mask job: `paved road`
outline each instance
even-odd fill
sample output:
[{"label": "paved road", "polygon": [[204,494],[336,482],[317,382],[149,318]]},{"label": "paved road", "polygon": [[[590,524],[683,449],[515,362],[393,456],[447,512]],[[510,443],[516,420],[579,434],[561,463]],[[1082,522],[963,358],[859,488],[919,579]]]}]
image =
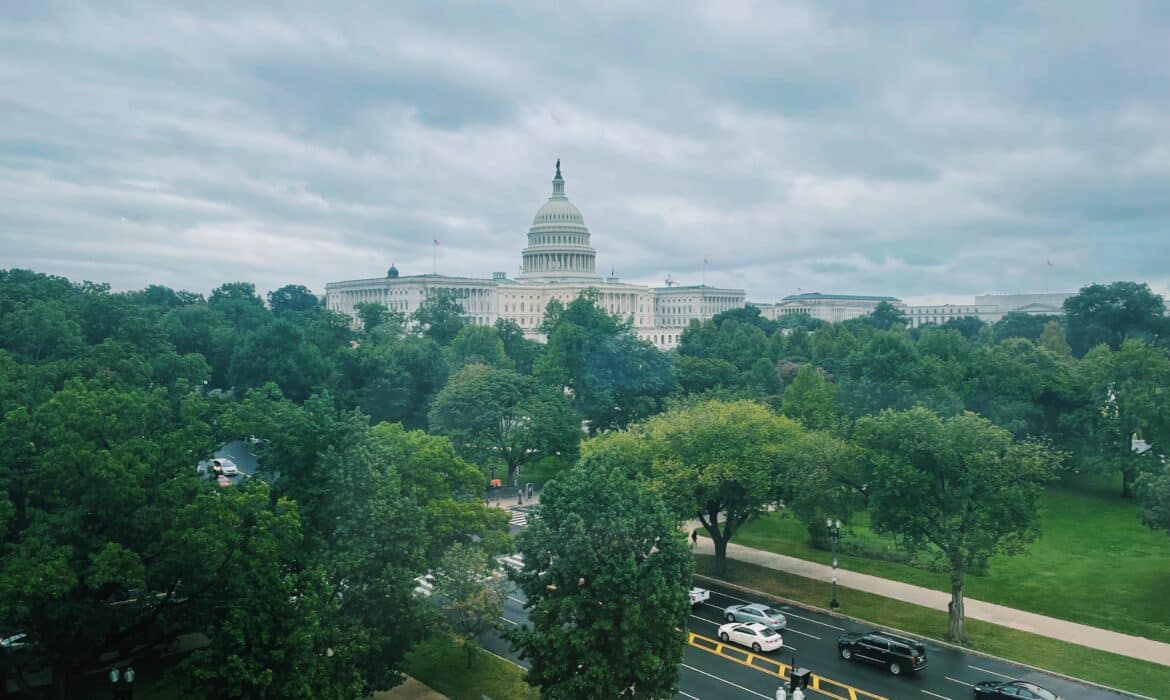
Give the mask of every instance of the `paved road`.
[{"label": "paved road", "polygon": [[[822,677],[821,686],[824,692],[808,692],[810,700],[827,697],[839,700],[965,699],[972,697],[972,684],[981,680],[1025,679],[1050,688],[1068,700],[1113,700],[1133,697],[1084,685],[1018,666],[972,654],[926,641],[929,667],[917,675],[893,677],[886,670],[839,659],[835,639],[844,632],[867,631],[873,627],[790,606],[776,605],[788,616],[789,628],[783,632],[785,647],[775,653],[763,654],[749,666],[749,652],[733,646],[719,655],[715,642],[724,606],[748,601],[736,589],[696,582],[712,590],[712,600],[694,610],[689,621],[689,631],[697,635],[684,652],[678,698],[707,700],[725,698],[773,698],[780,679],[776,672],[786,673],[793,661]],[[527,620],[523,605],[524,596],[514,588],[505,602],[505,617],[509,625],[523,624]],[[483,641],[490,651],[526,666],[496,634]],[[501,560],[506,565],[519,566],[522,561],[514,555]]]}]

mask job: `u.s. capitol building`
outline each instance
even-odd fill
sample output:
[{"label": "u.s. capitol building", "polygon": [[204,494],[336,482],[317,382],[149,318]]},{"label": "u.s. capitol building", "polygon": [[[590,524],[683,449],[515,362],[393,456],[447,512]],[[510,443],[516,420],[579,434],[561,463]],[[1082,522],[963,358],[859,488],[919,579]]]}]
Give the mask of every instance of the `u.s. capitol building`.
[{"label": "u.s. capitol building", "polygon": [[[538,209],[528,233],[517,279],[511,279],[503,272],[493,272],[491,278],[470,278],[431,274],[402,275],[392,266],[386,277],[335,282],[326,285],[326,307],[356,318],[355,305],[366,302],[380,303],[409,317],[427,297],[441,289],[451,290],[461,302],[468,322],[478,325],[493,325],[499,318],[515,322],[529,337],[542,338],[539,330],[547,304],[554,298],[566,305],[587,289],[597,289],[600,308],[630,321],[636,334],[663,350],[677,347],[681,334],[691,320],[705,320],[730,309],[746,306],[745,291],[701,285],[652,287],[620,282],[616,276],[598,276],[590,233],[579,210],[566,197],[558,159],[550,199]],[[895,297],[816,293],[791,294],[777,303],[755,304],[765,318],[775,320],[797,313],[833,323],[867,315],[880,303],[887,302],[906,313],[909,326],[940,324],[952,319],[973,316],[992,323],[1012,311],[1033,314],[1059,314],[1065,294],[1004,295],[976,297],[973,305],[908,306]]]},{"label": "u.s. capitol building", "polygon": [[691,319],[706,320],[723,311],[745,306],[745,291],[704,285],[652,287],[620,282],[615,276],[603,277],[597,274],[591,235],[579,210],[567,198],[558,160],[550,198],[538,209],[528,233],[518,277],[510,280],[504,272],[494,272],[491,278],[466,278],[434,274],[400,275],[393,266],[386,277],[335,282],[326,285],[327,308],[356,317],[355,305],[365,302],[376,302],[409,316],[436,290],[449,289],[461,300],[468,322],[479,325],[493,325],[498,318],[513,321],[530,336],[537,337],[546,306],[554,298],[566,305],[587,289],[597,289],[599,307],[630,321],[637,335],[663,349],[674,348]]}]

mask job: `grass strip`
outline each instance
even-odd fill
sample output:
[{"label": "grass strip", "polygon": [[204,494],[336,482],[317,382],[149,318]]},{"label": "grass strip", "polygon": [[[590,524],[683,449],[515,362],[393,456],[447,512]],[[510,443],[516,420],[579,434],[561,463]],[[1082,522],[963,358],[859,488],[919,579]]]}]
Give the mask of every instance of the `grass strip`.
[{"label": "grass strip", "polygon": [[445,635],[438,635],[423,641],[409,651],[404,661],[403,671],[453,700],[481,700],[486,697],[495,700],[538,700],[539,692],[524,681],[524,669],[484,651],[476,654],[471,669],[467,668],[465,653],[452,637]]},{"label": "grass strip", "polygon": [[[1170,687],[1170,667],[1163,666],[980,621],[968,619],[966,625],[974,650],[1066,675],[1156,698],[1166,697],[1166,689]],[[838,595],[842,613],[922,636],[944,639],[948,628],[947,613],[856,590],[838,587]],[[730,582],[816,607],[824,607],[831,596],[831,584],[728,559],[728,574],[722,578]],[[695,573],[714,576],[714,558],[709,555],[695,555]]]}]

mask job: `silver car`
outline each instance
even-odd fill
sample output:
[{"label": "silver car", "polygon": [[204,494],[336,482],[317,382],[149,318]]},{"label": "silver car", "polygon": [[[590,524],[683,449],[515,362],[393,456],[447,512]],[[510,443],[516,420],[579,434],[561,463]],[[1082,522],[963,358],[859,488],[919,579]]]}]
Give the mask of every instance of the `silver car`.
[{"label": "silver car", "polygon": [[784,629],[787,624],[786,617],[779,611],[766,605],[753,603],[745,605],[734,605],[727,607],[724,611],[724,618],[730,622],[737,622],[758,623],[776,631]]}]

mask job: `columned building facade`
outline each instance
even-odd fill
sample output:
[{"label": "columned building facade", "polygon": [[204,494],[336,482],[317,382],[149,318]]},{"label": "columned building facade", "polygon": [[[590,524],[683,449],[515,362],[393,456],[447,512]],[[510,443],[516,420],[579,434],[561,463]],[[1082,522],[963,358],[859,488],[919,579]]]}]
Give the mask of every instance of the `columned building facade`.
[{"label": "columned building facade", "polygon": [[522,250],[520,272],[514,280],[502,272],[494,272],[490,278],[469,278],[430,274],[400,276],[393,266],[385,277],[334,282],[326,285],[326,304],[329,309],[355,317],[357,304],[368,302],[378,303],[409,316],[437,289],[451,290],[462,303],[469,323],[492,326],[498,318],[515,322],[529,337],[542,340],[540,329],[548,303],[554,299],[566,305],[589,289],[596,290],[599,308],[630,321],[636,335],[665,350],[677,346],[682,332],[691,320],[705,320],[723,311],[744,306],[746,297],[743,289],[724,289],[705,285],[655,288],[621,282],[615,274],[602,278],[596,271],[596,252],[581,212],[568,200],[558,159],[550,197],[537,211],[527,234],[527,246]]}]

